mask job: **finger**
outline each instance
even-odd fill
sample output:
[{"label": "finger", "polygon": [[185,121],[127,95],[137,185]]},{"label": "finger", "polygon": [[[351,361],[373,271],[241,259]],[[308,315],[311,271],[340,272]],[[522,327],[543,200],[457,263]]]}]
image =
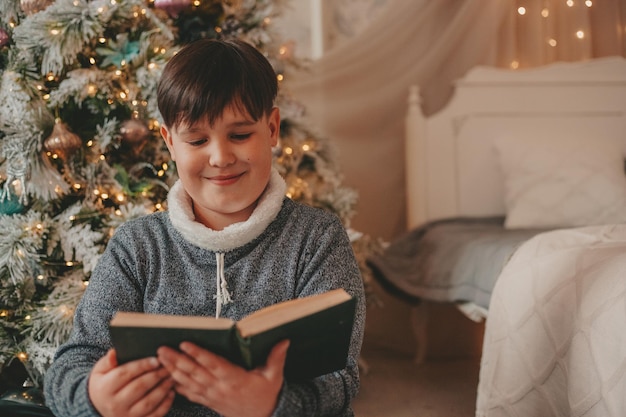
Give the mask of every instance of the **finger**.
[{"label": "finger", "polygon": [[157,358],[161,364],[171,371],[175,369],[188,373],[192,373],[197,368],[197,364],[193,358],[185,354],[168,347],[160,347],[157,351]]},{"label": "finger", "polygon": [[272,379],[279,377],[282,377],[284,370],[285,363],[290,342],[289,340],[283,340],[274,346],[268,356],[265,366],[261,367],[261,371],[267,378]]},{"label": "finger", "polygon": [[163,399],[163,400],[155,410],[146,417],[162,417],[166,415],[172,406],[175,399],[175,391],[170,390]]},{"label": "finger", "polygon": [[151,372],[161,367],[161,365],[157,358],[153,357],[149,357],[129,362],[119,366],[112,371],[110,375],[118,381],[118,385],[125,386],[129,384],[133,380],[144,374]]},{"label": "finger", "polygon": [[[139,403],[147,396],[164,382],[171,384],[169,389],[173,388],[173,382],[169,376],[169,372],[164,368],[162,367],[153,371],[144,373],[134,379],[125,385],[117,392],[116,397],[120,404],[122,404],[128,409]],[[164,396],[167,390],[163,390],[160,396]]]},{"label": "finger", "polygon": [[106,373],[114,369],[117,365],[116,355],[114,349],[110,349],[101,359],[97,361],[92,370],[92,372],[102,374]]},{"label": "finger", "polygon": [[208,371],[209,371],[217,377],[223,376],[223,372],[229,372],[233,370],[233,368],[240,368],[225,358],[189,342],[183,342],[180,346],[181,351],[188,355],[189,357],[194,358],[194,361]]},{"label": "finger", "polygon": [[169,399],[168,395],[173,394],[174,383],[173,379],[167,373],[166,376],[160,380],[160,382],[144,395],[141,397],[130,407],[129,412],[130,415],[150,415],[157,412],[161,407],[163,402],[167,402]]}]

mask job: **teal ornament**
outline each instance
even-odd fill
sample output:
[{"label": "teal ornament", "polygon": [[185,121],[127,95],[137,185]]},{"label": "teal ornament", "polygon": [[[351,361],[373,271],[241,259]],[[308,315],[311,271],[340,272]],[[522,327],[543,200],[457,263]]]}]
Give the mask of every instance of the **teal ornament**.
[{"label": "teal ornament", "polygon": [[22,212],[25,208],[19,201],[19,197],[11,192],[11,193],[3,195],[0,192],[0,215],[9,215],[18,214]]},{"label": "teal ornament", "polygon": [[139,55],[139,41],[128,41],[128,38],[126,34],[121,34],[117,36],[115,41],[111,40],[108,48],[96,48],[97,53],[105,57],[100,65],[101,68],[105,68],[111,65],[113,65],[118,68],[122,68],[124,65],[129,63]]}]

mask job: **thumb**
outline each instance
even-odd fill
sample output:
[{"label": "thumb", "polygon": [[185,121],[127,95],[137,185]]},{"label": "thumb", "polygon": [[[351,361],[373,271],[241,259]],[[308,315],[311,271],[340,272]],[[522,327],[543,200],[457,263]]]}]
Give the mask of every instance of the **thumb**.
[{"label": "thumb", "polygon": [[93,373],[105,373],[115,368],[117,364],[116,354],[114,349],[110,349],[102,358],[97,361],[93,368]]},{"label": "thumb", "polygon": [[268,356],[266,364],[264,367],[265,374],[270,378],[283,375],[284,367],[290,342],[289,340],[283,340],[275,345]]}]

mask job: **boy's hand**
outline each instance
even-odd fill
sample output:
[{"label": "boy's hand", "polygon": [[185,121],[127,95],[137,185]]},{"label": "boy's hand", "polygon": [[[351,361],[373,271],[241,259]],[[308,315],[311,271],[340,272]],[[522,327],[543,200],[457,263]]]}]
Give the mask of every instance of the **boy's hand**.
[{"label": "boy's hand", "polygon": [[250,417],[269,417],[276,407],[279,393],[283,384],[283,371],[289,342],[285,340],[277,344],[272,350],[265,365],[249,371],[242,368],[217,355],[188,342],[183,342],[180,347],[182,353],[170,348],[162,347],[158,349],[158,359],[170,373],[175,382],[176,391],[191,401],[208,407],[225,416]]},{"label": "boy's hand", "polygon": [[160,417],[165,415],[170,409],[175,397],[174,384],[167,370],[162,367],[156,358],[148,358],[130,362],[118,367],[115,352],[112,348],[94,366],[89,377],[88,388],[90,398],[94,406],[103,417],[117,417],[121,416],[134,417]]}]

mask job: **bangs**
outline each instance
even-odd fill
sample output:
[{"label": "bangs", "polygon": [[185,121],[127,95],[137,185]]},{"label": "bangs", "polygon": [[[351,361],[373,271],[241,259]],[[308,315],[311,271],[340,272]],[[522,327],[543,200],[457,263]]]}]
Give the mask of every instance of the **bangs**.
[{"label": "bangs", "polygon": [[182,124],[191,125],[207,119],[212,126],[228,106],[233,108],[257,121],[271,112],[277,92],[277,82],[275,72],[267,60],[252,46],[242,43],[223,43],[210,41],[194,47],[194,43],[182,50],[168,63],[158,87],[159,109],[166,125],[172,127]]}]

